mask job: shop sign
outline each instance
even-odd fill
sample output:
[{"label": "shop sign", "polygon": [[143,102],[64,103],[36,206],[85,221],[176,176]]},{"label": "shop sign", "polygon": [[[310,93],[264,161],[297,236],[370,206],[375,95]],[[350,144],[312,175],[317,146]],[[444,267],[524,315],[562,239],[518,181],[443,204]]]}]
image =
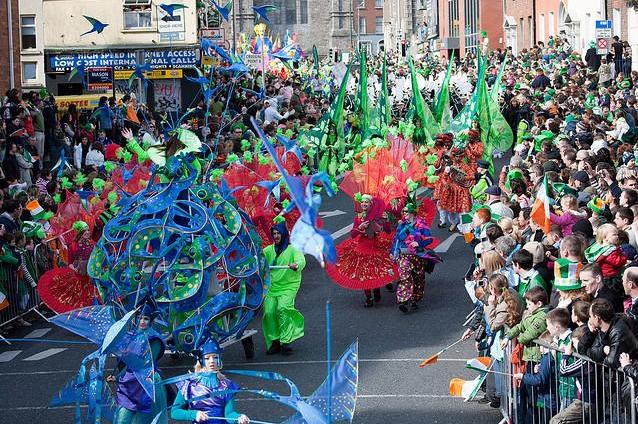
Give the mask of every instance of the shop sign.
[{"label": "shop sign", "polygon": [[[51,72],[62,72],[71,70],[77,67],[85,66],[85,68],[98,67],[111,67],[117,70],[126,69],[134,69],[136,64],[136,51],[132,50],[128,51],[117,51],[95,52],[60,54],[49,54],[47,58],[47,63]],[[164,68],[181,69],[192,67],[197,65],[198,61],[198,55],[196,49],[176,49],[172,50],[145,50],[144,55],[145,63],[149,64],[151,68],[156,69]]]}]

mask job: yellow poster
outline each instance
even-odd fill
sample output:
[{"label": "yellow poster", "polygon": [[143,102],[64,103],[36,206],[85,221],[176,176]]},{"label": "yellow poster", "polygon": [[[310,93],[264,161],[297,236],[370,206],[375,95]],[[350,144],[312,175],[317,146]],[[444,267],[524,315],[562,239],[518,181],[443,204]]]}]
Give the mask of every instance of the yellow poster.
[{"label": "yellow poster", "polygon": [[[64,96],[56,96],[55,98],[58,111],[63,111],[67,110],[70,104],[75,104],[79,110],[92,110],[98,106],[100,97],[104,96],[111,97],[111,94],[84,94],[86,95]],[[119,100],[123,95],[118,95],[115,97]]]},{"label": "yellow poster", "polygon": [[[149,72],[144,72],[146,79],[181,79],[183,75],[183,69],[156,69]],[[134,72],[131,70],[115,70],[114,75],[114,80],[128,80]]]}]

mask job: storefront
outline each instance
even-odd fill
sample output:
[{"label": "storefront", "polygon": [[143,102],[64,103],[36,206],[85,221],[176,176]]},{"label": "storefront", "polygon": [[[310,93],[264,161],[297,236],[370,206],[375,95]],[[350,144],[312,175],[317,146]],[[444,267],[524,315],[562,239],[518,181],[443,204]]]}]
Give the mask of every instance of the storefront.
[{"label": "storefront", "polygon": [[[194,48],[190,49],[120,50],[77,52],[52,52],[45,55],[47,90],[65,102],[68,95],[71,100],[80,100],[80,104],[87,108],[93,107],[95,97],[105,96],[118,98],[134,92],[137,98],[161,110],[177,111],[191,107],[198,90],[197,86],[182,78],[195,72],[192,68],[199,64],[199,52]],[[148,64],[153,71],[145,72],[145,84],[135,80],[129,85],[129,79],[137,64]]]}]

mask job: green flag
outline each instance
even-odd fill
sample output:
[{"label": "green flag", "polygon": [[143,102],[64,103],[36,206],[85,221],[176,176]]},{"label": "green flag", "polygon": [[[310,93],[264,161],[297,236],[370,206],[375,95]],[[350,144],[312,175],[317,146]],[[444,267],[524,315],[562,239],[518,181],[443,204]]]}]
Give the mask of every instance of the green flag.
[{"label": "green flag", "polygon": [[356,102],[355,113],[358,118],[360,130],[364,140],[369,128],[368,121],[369,108],[368,101],[368,93],[367,62],[365,49],[361,49],[360,54],[360,62],[359,85],[357,98]]},{"label": "green flag", "polygon": [[449,93],[449,81],[450,83],[452,65],[454,58],[454,54],[452,54],[448,64],[447,71],[440,90],[437,97],[434,114],[435,114],[435,118],[439,125],[442,132],[446,132],[450,126],[451,120],[450,102]]},{"label": "green flag", "polygon": [[384,53],[382,73],[381,92],[381,96],[379,102],[380,117],[383,125],[380,125],[380,127],[389,126],[391,121],[391,110],[389,102],[388,87],[387,73],[386,58],[385,51]]},{"label": "green flag", "polygon": [[426,139],[425,142],[429,142],[433,140],[436,135],[441,132],[439,126],[430,109],[422,96],[418,86],[418,82],[412,58],[410,56],[409,61],[411,76],[412,95],[410,104],[410,108],[407,114],[407,119],[412,119],[416,116],[421,123],[424,133]]},{"label": "green flag", "polygon": [[503,152],[510,148],[513,142],[513,134],[512,130],[501,113],[499,105],[492,97],[489,92],[485,78],[484,72],[478,83],[478,100],[477,105],[478,118],[481,130],[481,140],[484,145],[483,159],[492,163],[492,156],[495,151]]},{"label": "green flag", "polygon": [[503,87],[502,79],[507,61],[507,54],[502,63],[498,73],[494,84],[490,93],[492,100],[498,103],[499,99],[499,95]]},{"label": "green flag", "polygon": [[313,57],[314,68],[316,73],[318,74],[319,72],[319,68],[320,64],[318,52],[316,45],[313,45],[312,51]]}]

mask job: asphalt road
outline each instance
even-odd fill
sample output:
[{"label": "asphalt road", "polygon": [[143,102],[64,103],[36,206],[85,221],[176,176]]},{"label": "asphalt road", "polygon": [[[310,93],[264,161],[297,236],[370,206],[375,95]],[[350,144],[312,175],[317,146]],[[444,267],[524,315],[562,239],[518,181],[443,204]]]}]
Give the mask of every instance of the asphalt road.
[{"label": "asphalt road", "polygon": [[[382,301],[373,308],[363,308],[363,293],[345,290],[332,283],[314,259],[309,257],[296,305],[306,319],[305,337],[294,344],[294,354],[290,356],[266,356],[261,330],[255,337],[256,353],[254,360],[246,361],[240,344],[226,348],[224,359],[226,369],[235,368],[277,371],[291,378],[298,386],[303,395],[310,395],[326,377],[326,351],[325,306],[327,299],[331,302],[333,360],[355,340],[359,339],[359,394],[354,422],[367,424],[412,423],[498,423],[501,418],[500,413],[488,406],[451,397],[448,393],[449,379],[456,377],[470,379],[476,376],[464,367],[464,361],[476,355],[472,341],[460,343],[436,364],[423,369],[417,368],[420,361],[456,340],[462,332],[461,324],[472,306],[462,284],[462,279],[472,254],[459,235],[450,237],[449,231],[433,228],[434,233],[450,248],[441,254],[445,261],[427,278],[425,300],[420,309],[406,316],[398,311],[393,294],[384,291]],[[65,424],[73,422],[74,407],[46,408],[49,400],[77,370],[82,358],[90,351],[89,346],[22,342],[10,346],[0,343],[0,423],[30,423]],[[289,416],[291,411],[270,401],[240,396],[237,402],[237,409],[257,420],[280,422]],[[347,213],[324,217],[324,227],[335,233],[352,223],[352,201],[342,193],[333,198],[324,200],[323,211],[343,211]],[[29,337],[72,340],[80,339],[40,319],[31,327],[12,330],[10,337],[20,338]],[[160,365],[168,376],[184,373],[192,366],[192,359],[164,357]],[[237,378],[242,385],[254,387],[261,382]],[[279,389],[285,394],[285,387],[279,383],[262,387]],[[255,320],[252,327],[259,329],[261,324]],[[343,235],[338,241],[347,237],[347,231],[339,231]]]}]

